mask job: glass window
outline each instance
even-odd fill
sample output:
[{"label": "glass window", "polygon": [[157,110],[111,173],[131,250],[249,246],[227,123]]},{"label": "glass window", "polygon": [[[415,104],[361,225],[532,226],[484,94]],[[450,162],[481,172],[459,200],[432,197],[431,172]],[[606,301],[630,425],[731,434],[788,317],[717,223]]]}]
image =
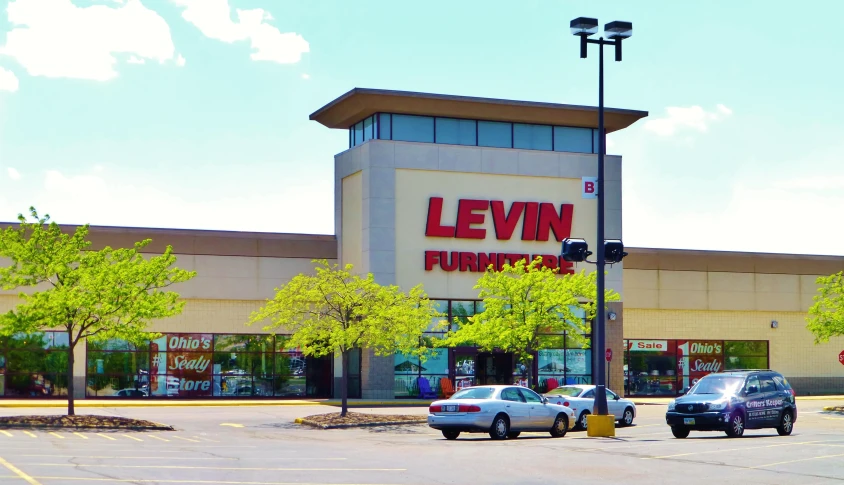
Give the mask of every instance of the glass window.
[{"label": "glass window", "polygon": [[402,141],[434,143],[434,121],[433,117],[394,114],[392,117],[392,140]]},{"label": "glass window", "polygon": [[549,395],[561,396],[572,397],[578,397],[582,391],[582,389],[578,387],[562,386],[564,387],[559,387],[552,390],[547,393]]},{"label": "glass window", "polygon": [[380,120],[379,124],[380,128],[380,138],[390,140],[391,138],[391,115],[384,113],[379,114]]},{"label": "glass window", "polygon": [[776,392],[777,388],[772,378],[770,377],[763,377],[760,379],[761,387],[761,392]]},{"label": "glass window", "polygon": [[460,145],[469,145],[473,146],[477,144],[476,133],[476,121],[472,120],[468,120],[447,118],[436,118],[436,143]]},{"label": "glass window", "polygon": [[734,355],[747,356],[767,356],[768,350],[768,341],[724,341],[725,349],[725,354],[728,356]]},{"label": "glass window", "polygon": [[507,148],[512,148],[512,123],[484,121],[478,121],[478,146],[496,147]]},{"label": "glass window", "polygon": [[376,114],[372,116],[373,123],[372,132],[372,139],[377,139],[379,136],[379,118],[377,114]]},{"label": "glass window", "polygon": [[514,388],[507,388],[501,391],[501,400],[517,402],[525,402],[524,398],[520,393],[518,388],[512,387]]},{"label": "glass window", "polygon": [[214,351],[245,352],[265,352],[272,351],[273,347],[273,337],[268,335],[240,334],[218,334],[213,336],[214,340]]},{"label": "glass window", "polygon": [[529,389],[524,388],[519,390],[527,403],[541,403],[542,401],[539,395]]},{"label": "glass window", "polygon": [[546,150],[550,151],[552,148],[552,127],[543,125],[521,124],[517,123],[513,125],[513,144],[514,148],[540,150]]},{"label": "glass window", "polygon": [[373,117],[369,117],[364,120],[363,139],[365,141],[371,140],[373,137]]},{"label": "glass window", "polygon": [[[478,387],[474,387],[459,391],[454,394],[451,399],[487,399],[491,398],[495,390],[494,388]],[[502,393],[502,400],[503,398],[503,391]]]},{"label": "glass window", "polygon": [[592,153],[592,130],[587,128],[563,127],[555,126],[553,130],[554,136],[554,150],[564,152],[588,153]]},{"label": "glass window", "polygon": [[[599,135],[600,131],[596,129],[592,129],[592,152],[595,153],[599,153],[600,147],[599,145],[600,143]],[[606,145],[604,148],[604,152],[606,155]]]},{"label": "glass window", "polygon": [[354,135],[354,145],[356,146],[362,143],[363,141],[363,121],[357,123],[354,127],[355,134]]},{"label": "glass window", "polygon": [[354,145],[354,132],[353,128],[349,128],[349,148],[353,147]]},{"label": "glass window", "polygon": [[586,391],[581,397],[585,399],[591,399],[595,398],[595,393],[594,389],[589,389],[591,390]]}]

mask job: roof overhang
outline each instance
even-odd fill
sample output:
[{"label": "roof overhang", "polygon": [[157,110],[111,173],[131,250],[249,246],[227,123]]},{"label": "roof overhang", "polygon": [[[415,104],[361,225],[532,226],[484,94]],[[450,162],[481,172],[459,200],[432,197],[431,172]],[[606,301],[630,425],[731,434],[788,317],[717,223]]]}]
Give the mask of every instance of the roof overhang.
[{"label": "roof overhang", "polygon": [[[598,107],[471,97],[360,88],[355,88],[332,101],[310,115],[310,119],[330,128],[345,129],[377,112],[472,119],[594,128],[598,126]],[[618,131],[649,115],[647,111],[605,108],[605,126],[608,132]]]}]

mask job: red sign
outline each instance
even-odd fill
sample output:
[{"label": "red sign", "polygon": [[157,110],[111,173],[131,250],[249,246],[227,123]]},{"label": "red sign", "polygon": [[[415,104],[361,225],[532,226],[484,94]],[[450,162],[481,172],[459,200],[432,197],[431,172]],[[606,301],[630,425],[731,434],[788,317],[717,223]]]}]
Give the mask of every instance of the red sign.
[{"label": "red sign", "polygon": [[844,351],[842,351],[839,355],[839,361],[843,366],[844,364]]},{"label": "red sign", "polygon": [[496,240],[510,240],[520,220],[523,222],[520,238],[524,241],[548,241],[552,230],[558,243],[570,237],[573,213],[573,204],[561,204],[559,213],[553,203],[525,202],[513,202],[505,212],[504,201],[493,200],[459,199],[455,225],[443,225],[443,197],[430,197],[425,235],[429,237],[439,237],[465,239],[486,239],[486,228],[480,227],[484,224],[487,211],[491,213]]},{"label": "red sign", "polygon": [[609,362],[611,362],[613,354],[612,350],[611,348],[607,348],[605,352],[606,361]]}]

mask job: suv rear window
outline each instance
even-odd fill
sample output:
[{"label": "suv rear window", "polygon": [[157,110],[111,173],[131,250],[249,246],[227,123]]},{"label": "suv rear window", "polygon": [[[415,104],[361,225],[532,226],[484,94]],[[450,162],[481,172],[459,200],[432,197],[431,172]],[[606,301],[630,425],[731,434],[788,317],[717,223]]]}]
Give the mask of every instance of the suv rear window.
[{"label": "suv rear window", "polygon": [[781,388],[785,390],[790,390],[792,389],[789,382],[787,380],[784,376],[776,375],[772,377],[776,383],[778,388]]}]

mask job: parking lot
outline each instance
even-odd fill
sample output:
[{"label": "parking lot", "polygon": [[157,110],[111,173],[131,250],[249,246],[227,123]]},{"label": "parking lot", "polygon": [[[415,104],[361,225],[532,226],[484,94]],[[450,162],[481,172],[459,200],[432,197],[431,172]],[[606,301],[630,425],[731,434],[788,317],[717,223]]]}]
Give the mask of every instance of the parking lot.
[{"label": "parking lot", "polygon": [[[194,484],[268,485],[273,484],[399,484],[476,483],[505,484],[572,483],[710,483],[809,484],[839,483],[844,481],[844,416],[820,412],[824,401],[800,402],[800,413],[793,436],[779,437],[774,430],[748,431],[742,439],[729,439],[722,433],[694,433],[686,440],[675,440],[663,422],[664,406],[640,406],[636,426],[618,429],[616,438],[587,438],[584,432],[571,432],[563,439],[551,439],[547,433],[525,433],[518,440],[492,441],[485,435],[462,435],[457,441],[445,441],[439,433],[424,426],[343,430],[311,430],[292,423],[296,417],[337,410],[323,406],[296,406],[82,409],[83,413],[124,415],[168,423],[180,429],[174,432],[55,432],[12,430],[0,431],[0,484],[54,485],[87,483]],[[60,410],[4,409],[1,414],[31,414],[56,413]],[[369,412],[427,414],[424,408],[365,410]]]}]

